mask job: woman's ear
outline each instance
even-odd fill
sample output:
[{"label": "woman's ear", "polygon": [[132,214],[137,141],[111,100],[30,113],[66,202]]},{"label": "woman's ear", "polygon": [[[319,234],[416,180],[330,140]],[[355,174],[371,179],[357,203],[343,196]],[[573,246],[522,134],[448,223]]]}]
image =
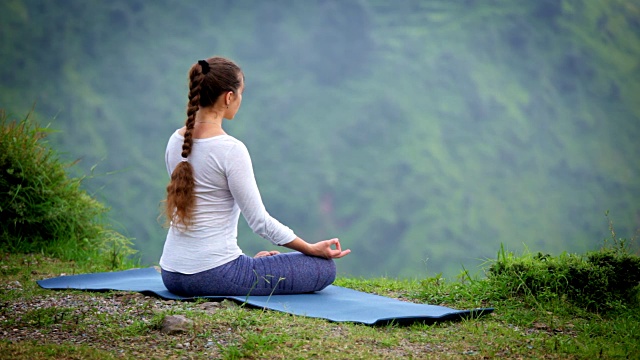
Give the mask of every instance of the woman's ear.
[{"label": "woman's ear", "polygon": [[226,94],[225,99],[225,105],[228,107],[232,101],[234,94],[235,96],[234,92],[230,91],[229,90]]}]

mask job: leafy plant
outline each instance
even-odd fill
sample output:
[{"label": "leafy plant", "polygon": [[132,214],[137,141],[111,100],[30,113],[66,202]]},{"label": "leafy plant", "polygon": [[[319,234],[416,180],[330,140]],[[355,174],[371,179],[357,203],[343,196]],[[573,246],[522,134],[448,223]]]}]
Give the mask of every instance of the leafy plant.
[{"label": "leafy plant", "polygon": [[497,259],[490,265],[488,279],[503,298],[518,296],[528,297],[539,303],[557,299],[569,301],[588,310],[603,312],[624,307],[628,305],[637,306],[640,281],[640,258],[630,252],[627,241],[618,239],[612,230],[612,245],[606,242],[602,249],[581,255],[564,253],[558,256],[539,253],[535,254],[529,253],[518,256],[505,252],[502,247]]},{"label": "leafy plant", "polygon": [[113,230],[103,221],[108,208],[88,194],[82,187],[84,177],[69,177],[66,170],[74,164],[65,164],[59,160],[56,152],[47,145],[46,137],[50,130],[46,127],[41,127],[28,115],[20,121],[9,119],[4,111],[0,110],[0,214],[3,220],[0,224],[0,250],[12,252],[44,252],[66,259],[79,260],[98,256],[115,268],[121,266],[126,259],[136,251],[131,248],[131,241]]}]

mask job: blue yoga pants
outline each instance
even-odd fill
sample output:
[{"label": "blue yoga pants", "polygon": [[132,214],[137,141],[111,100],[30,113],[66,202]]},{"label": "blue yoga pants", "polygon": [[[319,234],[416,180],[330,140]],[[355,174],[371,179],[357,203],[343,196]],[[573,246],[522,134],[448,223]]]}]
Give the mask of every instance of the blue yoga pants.
[{"label": "blue yoga pants", "polygon": [[162,277],[164,284],[170,292],[183,296],[209,296],[224,295],[235,296],[308,293],[321,290],[334,282],[336,275],[336,268],[334,260],[308,256],[298,252],[291,252],[266,257],[254,258],[244,255],[228,263],[215,268],[194,274],[184,274],[162,270]]}]

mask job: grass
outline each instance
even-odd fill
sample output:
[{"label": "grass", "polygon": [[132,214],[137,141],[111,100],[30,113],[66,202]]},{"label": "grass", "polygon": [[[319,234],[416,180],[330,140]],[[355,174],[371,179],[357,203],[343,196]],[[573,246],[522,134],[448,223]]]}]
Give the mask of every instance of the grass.
[{"label": "grass", "polygon": [[[226,301],[214,314],[201,310],[200,305],[205,301],[184,302],[164,301],[139,294],[120,292],[91,293],[78,291],[52,291],[39,288],[34,280],[65,274],[107,270],[44,256],[40,254],[3,254],[0,272],[0,334],[6,334],[0,342],[0,354],[6,354],[7,358],[26,359],[154,358],[231,359],[254,358],[296,359],[313,358],[358,359],[369,358],[441,358],[464,359],[487,358],[637,358],[640,354],[640,314],[637,304],[628,303],[605,312],[592,311],[561,297],[538,299],[533,295],[519,295],[497,289],[490,277],[483,279],[450,281],[437,277],[422,280],[370,279],[338,278],[338,285],[409,301],[422,302],[459,308],[490,306],[496,309],[493,314],[476,319],[435,324],[393,325],[375,327],[346,323],[336,323],[271,311],[250,309]],[[168,336],[159,331],[165,315],[182,314],[194,321],[194,327],[186,333]]]},{"label": "grass", "polygon": [[39,345],[34,341],[30,341],[22,343],[12,343],[0,340],[0,348],[6,359],[66,359],[70,360],[81,359],[85,360],[92,359],[98,360],[107,359],[118,359],[118,357],[105,351],[97,350],[87,346],[68,346],[53,344]]},{"label": "grass", "polygon": [[135,252],[129,239],[113,230],[106,219],[108,208],[81,188],[87,177],[70,177],[67,172],[74,164],[67,164],[60,161],[57,153],[47,144],[46,137],[52,131],[46,127],[42,127],[28,115],[19,120],[11,119],[0,109],[0,215],[3,219],[0,223],[0,251],[16,253],[41,252],[60,258],[71,260],[103,261],[109,263],[112,269],[132,264],[125,264]]}]

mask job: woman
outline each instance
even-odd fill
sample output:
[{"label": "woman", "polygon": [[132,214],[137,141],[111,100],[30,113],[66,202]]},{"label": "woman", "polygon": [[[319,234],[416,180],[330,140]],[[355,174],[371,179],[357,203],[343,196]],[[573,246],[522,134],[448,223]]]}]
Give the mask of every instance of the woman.
[{"label": "woman", "polygon": [[[160,262],[164,285],[173,293],[189,296],[224,295],[260,295],[302,293],[321,290],[335,281],[336,271],[333,259],[347,255],[351,250],[342,250],[338,238],[310,244],[296,236],[293,231],[270,216],[263,205],[254,176],[249,153],[242,142],[226,134],[222,127],[223,118],[233,119],[241,105],[244,86],[244,76],[240,68],[231,61],[218,56],[196,62],[191,68],[189,74],[189,89],[186,125],[170,136],[166,151],[166,165],[171,177],[167,192],[165,212],[170,225]],[[254,232],[276,245],[283,246],[298,251],[282,254],[277,251],[261,251],[253,258],[244,255],[237,244],[237,224],[241,212]]]}]

